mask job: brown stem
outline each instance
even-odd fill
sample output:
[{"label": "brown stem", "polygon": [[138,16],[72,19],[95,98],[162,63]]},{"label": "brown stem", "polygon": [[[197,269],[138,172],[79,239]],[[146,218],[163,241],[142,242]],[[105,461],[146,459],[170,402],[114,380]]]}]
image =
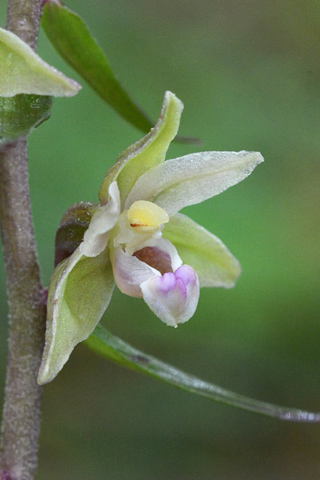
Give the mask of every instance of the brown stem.
[{"label": "brown stem", "polygon": [[6,28],[20,37],[24,41],[29,44],[31,48],[35,49],[37,43],[40,20],[41,12],[41,0],[9,0],[7,12],[7,19]]},{"label": "brown stem", "polygon": [[[41,390],[36,381],[40,363],[44,339],[45,307],[38,266],[30,206],[26,139],[21,139],[0,149],[0,223],[6,274],[9,309],[9,327],[8,360],[5,393],[5,401],[2,420],[1,439],[0,480],[32,480],[37,466],[37,458],[40,412]],[[19,36],[34,49],[37,41],[40,13],[40,0],[9,0],[8,10],[7,28]]]},{"label": "brown stem", "polygon": [[43,348],[45,311],[36,256],[30,206],[26,152],[26,142],[23,138],[0,154],[0,220],[7,281],[10,326],[8,350],[8,362],[2,428],[1,448],[2,452],[0,467],[10,474],[11,480],[32,480],[37,462],[41,391],[36,381]]}]

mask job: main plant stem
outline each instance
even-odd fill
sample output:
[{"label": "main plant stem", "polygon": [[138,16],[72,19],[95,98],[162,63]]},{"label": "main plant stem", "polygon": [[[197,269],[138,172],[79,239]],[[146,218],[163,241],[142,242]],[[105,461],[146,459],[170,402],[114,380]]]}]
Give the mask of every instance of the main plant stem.
[{"label": "main plant stem", "polygon": [[[36,251],[30,205],[26,140],[21,139],[0,149],[0,224],[7,282],[7,289],[9,309],[9,326],[8,359],[5,394],[5,400],[2,420],[1,439],[0,480],[32,480],[37,466],[37,459],[40,413],[41,389],[36,382],[44,341],[45,310]],[[36,47],[40,15],[40,0],[9,0],[7,23],[7,28],[19,36],[33,48]]]}]

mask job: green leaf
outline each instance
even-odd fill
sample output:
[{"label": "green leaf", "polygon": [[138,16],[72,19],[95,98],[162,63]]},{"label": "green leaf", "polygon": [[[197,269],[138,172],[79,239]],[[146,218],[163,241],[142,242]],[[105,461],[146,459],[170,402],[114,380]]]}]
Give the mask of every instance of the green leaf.
[{"label": "green leaf", "polygon": [[44,5],[41,24],[49,40],[59,53],[88,83],[101,97],[105,101],[119,113],[124,118],[135,126],[143,131],[148,132],[153,125],[146,115],[131,99],[115,77],[112,71],[108,61],[103,52],[93,37],[82,19],[74,12],[55,1],[49,1]]},{"label": "green leaf", "polygon": [[85,257],[77,249],[73,255],[58,265],[54,271],[49,287],[47,323],[45,347],[37,383],[43,384],[51,381],[60,371],[68,359],[75,346],[90,335],[100,320],[110,301],[114,286],[111,264],[107,250],[103,251],[98,257]]},{"label": "green leaf", "polygon": [[145,136],[140,140],[129,147],[120,155],[116,162],[108,171],[104,179],[100,188],[99,194],[100,204],[107,203],[109,185],[116,180],[119,186],[121,202],[123,204],[134,184],[139,177],[148,170],[164,161],[166,153],[171,142],[174,138],[178,130],[183,106],[182,102],[172,93],[168,91],[165,94],[161,113],[158,121],[155,127]]},{"label": "green leaf", "polygon": [[72,205],[64,214],[59,225],[55,239],[55,266],[68,257],[76,250],[82,241],[86,230],[88,229],[93,213],[97,210],[98,206],[90,202],[79,202],[79,203]]},{"label": "green leaf", "polygon": [[50,117],[52,109],[52,97],[50,96],[31,95],[25,94],[21,94],[11,97],[0,97],[0,143],[4,143],[29,134],[35,128]]},{"label": "green leaf", "polygon": [[320,413],[313,413],[295,409],[278,406],[268,403],[246,397],[227,390],[199,379],[161,361],[134,348],[109,332],[102,326],[98,325],[91,336],[85,342],[87,346],[96,352],[120,365],[155,378],[185,391],[196,394],[205,398],[253,412],[280,419],[290,421],[312,423],[320,423]]},{"label": "green leaf", "polygon": [[50,96],[72,96],[76,94],[81,87],[78,83],[67,77],[45,62],[24,42],[16,35],[6,30],[0,28],[0,66],[1,70],[0,81],[0,96],[9,97],[22,93],[29,94],[34,94]]},{"label": "green leaf", "polygon": [[223,287],[232,288],[241,271],[240,264],[223,243],[219,239],[204,228],[186,216],[181,214],[177,214],[170,217],[169,222],[164,225],[163,233],[163,237],[167,239],[176,247],[179,254],[184,263],[191,266],[197,273],[201,287]]}]

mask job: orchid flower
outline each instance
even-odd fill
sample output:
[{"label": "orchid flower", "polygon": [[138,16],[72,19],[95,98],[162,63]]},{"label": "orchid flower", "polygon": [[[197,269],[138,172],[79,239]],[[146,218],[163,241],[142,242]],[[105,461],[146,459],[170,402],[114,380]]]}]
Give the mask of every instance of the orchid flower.
[{"label": "orchid flower", "polygon": [[180,100],[170,92],[166,92],[161,114],[156,125],[146,136],[123,152],[104,178],[99,193],[100,205],[81,203],[71,208],[64,216],[57,234],[59,258],[68,257],[59,263],[54,272],[50,283],[48,301],[48,317],[45,349],[38,379],[39,383],[45,383],[53,379],[62,368],[76,344],[86,339],[93,331],[100,320],[110,301],[115,283],[123,293],[133,297],[142,297],[158,318],[168,325],[176,327],[192,317],[197,308],[200,286],[232,288],[240,272],[239,263],[219,239],[179,211],[186,206],[199,203],[222,192],[247,177],[257,165],[263,161],[261,154],[256,152],[202,152],[164,161],[167,149],[177,132],[183,106]]}]

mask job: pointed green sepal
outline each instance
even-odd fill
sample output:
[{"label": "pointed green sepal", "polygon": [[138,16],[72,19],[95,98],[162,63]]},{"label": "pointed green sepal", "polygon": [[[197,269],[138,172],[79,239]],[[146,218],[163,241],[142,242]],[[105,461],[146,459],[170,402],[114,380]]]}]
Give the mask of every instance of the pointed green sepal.
[{"label": "pointed green sepal", "polygon": [[35,128],[50,117],[52,109],[52,97],[50,96],[31,95],[25,94],[21,94],[11,97],[0,97],[0,143],[5,143],[29,134]]},{"label": "pointed green sepal", "polygon": [[149,131],[153,124],[142,110],[133,101],[122,87],[114,75],[107,59],[105,55],[91,34],[81,17],[66,7],[55,1],[47,1],[44,6],[42,15],[41,24],[49,40],[59,53],[88,83],[100,96],[104,100],[120,114],[124,118],[136,127],[145,132]]},{"label": "pointed green sepal", "polygon": [[169,221],[164,227],[163,232],[163,237],[167,239],[176,247],[183,262],[184,263],[191,266],[197,273],[201,287],[221,287],[230,288],[234,286],[236,280],[240,274],[241,270],[238,260],[234,257],[223,243],[214,235],[185,215],[179,214],[170,217]]},{"label": "pointed green sepal", "polygon": [[183,106],[182,102],[172,93],[168,91],[165,94],[162,110],[157,123],[146,136],[129,147],[120,155],[116,162],[108,171],[100,187],[99,196],[100,203],[103,204],[107,202],[109,185],[116,180],[118,184],[121,195],[121,201],[122,205],[137,179],[148,170],[164,161],[166,153],[171,142],[176,135],[178,130]]},{"label": "pointed green sepal", "polygon": [[117,337],[113,335],[99,324],[93,333],[85,342],[87,346],[96,352],[120,365],[152,377],[178,388],[205,398],[238,408],[287,421],[311,423],[320,423],[320,413],[314,413],[292,408],[283,407],[264,402],[243,396],[224,389],[218,386],[199,379],[157,359],[134,348]]},{"label": "pointed green sepal", "polygon": [[187,206],[196,204],[221,193],[227,189],[245,179],[264,159],[259,152],[242,151],[238,152],[222,152],[208,151],[191,154],[166,161],[151,168],[138,178],[127,199],[125,208],[128,208],[135,201],[142,198],[155,203],[165,210],[169,215],[173,215]]},{"label": "pointed green sepal", "polygon": [[90,202],[79,202],[79,203],[72,205],[64,214],[59,225],[55,239],[55,266],[68,257],[76,250],[82,241],[85,231],[88,229],[93,213],[97,210],[98,206]]},{"label": "pointed green sepal", "polygon": [[50,382],[60,371],[68,359],[72,351],[77,344],[85,339],[91,334],[101,318],[110,301],[114,286],[111,263],[107,249],[98,256],[89,258],[82,255],[78,249],[67,259],[58,265],[54,271],[49,288],[46,336],[44,352],[38,378],[38,384],[44,384]]},{"label": "pointed green sepal", "polygon": [[57,70],[42,60],[32,49],[15,34],[0,27],[0,65],[1,69],[0,82],[0,96],[5,97],[11,97],[15,95],[23,93],[50,96],[72,96],[76,94],[81,87],[77,82],[67,77]]}]

